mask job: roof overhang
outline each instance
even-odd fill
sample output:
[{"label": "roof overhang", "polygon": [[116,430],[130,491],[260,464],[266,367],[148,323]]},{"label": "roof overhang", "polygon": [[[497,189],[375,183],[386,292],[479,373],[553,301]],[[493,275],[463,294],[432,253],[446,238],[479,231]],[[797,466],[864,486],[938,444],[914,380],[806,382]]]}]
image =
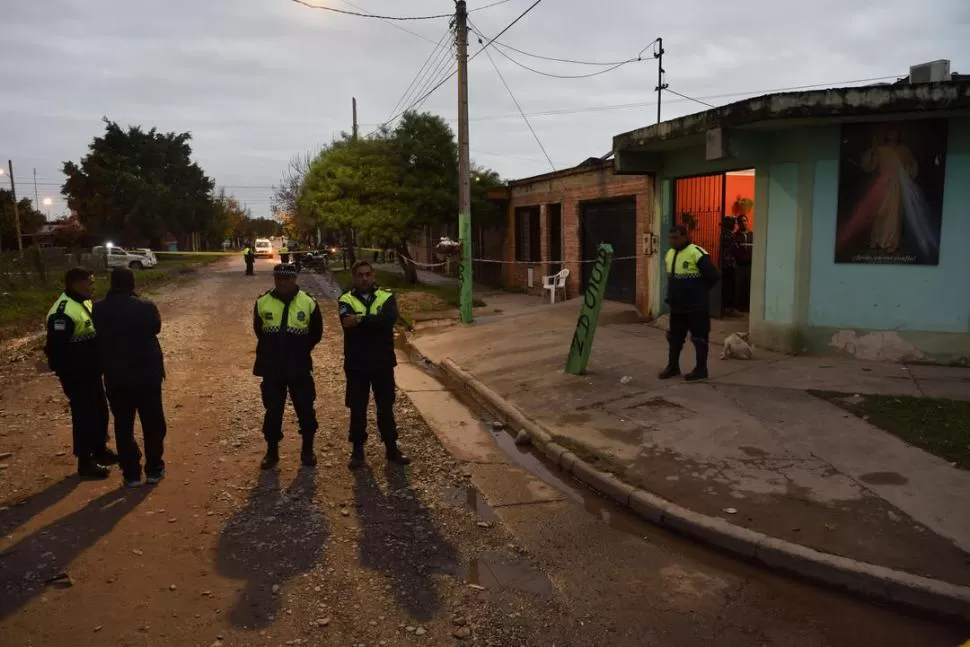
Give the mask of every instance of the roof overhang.
[{"label": "roof overhang", "polygon": [[663,152],[706,144],[714,132],[717,138],[726,130],[779,130],[827,122],[862,121],[875,119],[934,118],[970,115],[970,80],[900,86],[880,85],[773,94],[745,100],[617,135],[612,139],[617,167],[636,157],[642,169],[658,164]]}]

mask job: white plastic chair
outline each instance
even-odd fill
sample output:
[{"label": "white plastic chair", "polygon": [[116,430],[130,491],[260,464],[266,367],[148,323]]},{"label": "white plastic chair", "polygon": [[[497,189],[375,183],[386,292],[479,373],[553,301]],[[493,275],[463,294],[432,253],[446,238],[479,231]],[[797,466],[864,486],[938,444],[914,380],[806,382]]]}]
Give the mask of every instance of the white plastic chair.
[{"label": "white plastic chair", "polygon": [[562,269],[559,273],[549,276],[543,276],[543,288],[550,291],[550,304],[555,304],[555,298],[558,291],[562,292],[564,301],[566,298],[566,284],[570,273],[569,269]]}]

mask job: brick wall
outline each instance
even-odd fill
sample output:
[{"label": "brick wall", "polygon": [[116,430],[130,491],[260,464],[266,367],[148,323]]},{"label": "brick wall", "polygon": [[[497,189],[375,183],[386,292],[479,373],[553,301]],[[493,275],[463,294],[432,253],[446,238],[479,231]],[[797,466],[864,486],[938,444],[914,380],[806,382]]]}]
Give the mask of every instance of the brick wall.
[{"label": "brick wall", "polygon": [[[523,207],[540,206],[541,261],[534,263],[509,263],[504,266],[504,281],[507,286],[527,287],[527,272],[529,267],[533,267],[535,292],[542,292],[542,277],[551,273],[547,204],[561,203],[562,212],[562,245],[564,264],[570,271],[567,287],[569,299],[580,295],[582,272],[580,263],[576,262],[582,258],[581,216],[581,202],[629,197],[636,198],[637,230],[637,251],[641,253],[643,236],[652,231],[653,179],[647,176],[615,176],[611,167],[594,169],[574,169],[558,174],[512,183],[510,200],[508,205],[504,260],[515,261],[516,226],[515,209]],[[637,291],[636,302],[638,309],[645,312],[649,303],[647,290],[646,257],[640,255],[637,261]]]}]

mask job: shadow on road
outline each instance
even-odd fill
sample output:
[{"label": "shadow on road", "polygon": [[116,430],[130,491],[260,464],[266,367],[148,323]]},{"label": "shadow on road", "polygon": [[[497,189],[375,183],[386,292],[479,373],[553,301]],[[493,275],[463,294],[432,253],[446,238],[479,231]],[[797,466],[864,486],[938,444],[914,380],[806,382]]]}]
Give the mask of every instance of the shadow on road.
[{"label": "shadow on road", "polygon": [[[141,488],[136,490],[114,490],[90,502],[83,508],[57,520],[25,538],[0,554],[0,620],[4,619],[28,602],[33,597],[42,593],[47,582],[62,573],[68,572],[68,567],[75,558],[110,532],[115,525],[145,499],[151,488]],[[58,583],[61,587],[71,583],[61,579]]]},{"label": "shadow on road", "polygon": [[387,493],[382,492],[370,468],[366,466],[354,471],[354,493],[361,530],[359,548],[361,564],[366,568],[381,572],[390,580],[398,603],[416,620],[425,621],[431,619],[440,608],[441,600],[432,575],[438,574],[454,574],[458,560],[456,549],[442,537],[428,510],[411,490],[407,470],[389,464],[385,470]]},{"label": "shadow on road", "polygon": [[6,536],[31,519],[68,496],[77,487],[80,482],[76,475],[71,475],[53,484],[44,490],[16,503],[11,504],[7,510],[0,511],[0,536]]},{"label": "shadow on road", "polygon": [[234,626],[252,629],[265,628],[272,623],[280,607],[280,594],[287,580],[309,571],[321,561],[329,534],[329,525],[326,518],[313,503],[316,490],[316,476],[313,470],[301,469],[288,489],[281,491],[278,470],[262,471],[246,506],[238,511],[226,525],[219,540],[217,566],[219,573],[232,578],[245,580],[245,585],[229,614],[230,621]]}]

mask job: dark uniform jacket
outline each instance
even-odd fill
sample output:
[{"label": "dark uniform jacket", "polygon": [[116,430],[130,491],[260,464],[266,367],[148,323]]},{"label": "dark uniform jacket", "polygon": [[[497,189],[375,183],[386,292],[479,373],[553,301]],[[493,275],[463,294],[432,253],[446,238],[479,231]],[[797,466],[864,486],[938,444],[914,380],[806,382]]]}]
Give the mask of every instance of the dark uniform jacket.
[{"label": "dark uniform jacket", "polygon": [[[315,307],[310,314],[305,335],[285,331],[285,324],[279,332],[264,332],[257,301],[253,311],[253,325],[257,340],[256,358],[253,371],[254,375],[273,380],[285,380],[310,374],[313,366],[310,352],[323,338],[323,321],[319,306]],[[285,304],[282,322],[288,321],[289,305],[300,291],[286,298],[274,290],[268,293]]]},{"label": "dark uniform jacket", "polygon": [[[84,337],[83,341],[71,341],[75,331],[75,322],[64,313],[63,300],[59,308],[47,318],[47,336],[44,351],[47,357],[49,368],[62,378],[100,376],[101,372],[99,349],[99,341],[94,331]],[[68,290],[63,294],[86,309],[85,298]]]},{"label": "dark uniform jacket", "polygon": [[343,329],[344,337],[344,365],[347,370],[365,370],[373,368],[395,367],[397,364],[394,343],[394,328],[399,316],[395,298],[392,294],[383,304],[378,312],[373,312],[373,304],[376,299],[376,286],[368,295],[363,296],[355,289],[344,295],[338,304],[341,321],[345,316],[355,316],[355,310],[345,301],[348,296],[360,302],[367,310],[367,314],[361,318],[357,326]]},{"label": "dark uniform jacket", "polygon": [[93,310],[94,323],[100,339],[102,366],[106,385],[110,388],[111,384],[140,386],[159,384],[165,377],[163,354],[157,336],[161,330],[161,320],[159,311],[153,302],[140,298],[133,292],[122,290],[110,290],[105,299],[95,304]]},{"label": "dark uniform jacket", "polygon": [[681,249],[670,249],[665,260],[668,277],[667,296],[666,300],[672,314],[705,313],[709,311],[709,292],[720,280],[719,274],[710,257],[704,249],[692,243]]}]

